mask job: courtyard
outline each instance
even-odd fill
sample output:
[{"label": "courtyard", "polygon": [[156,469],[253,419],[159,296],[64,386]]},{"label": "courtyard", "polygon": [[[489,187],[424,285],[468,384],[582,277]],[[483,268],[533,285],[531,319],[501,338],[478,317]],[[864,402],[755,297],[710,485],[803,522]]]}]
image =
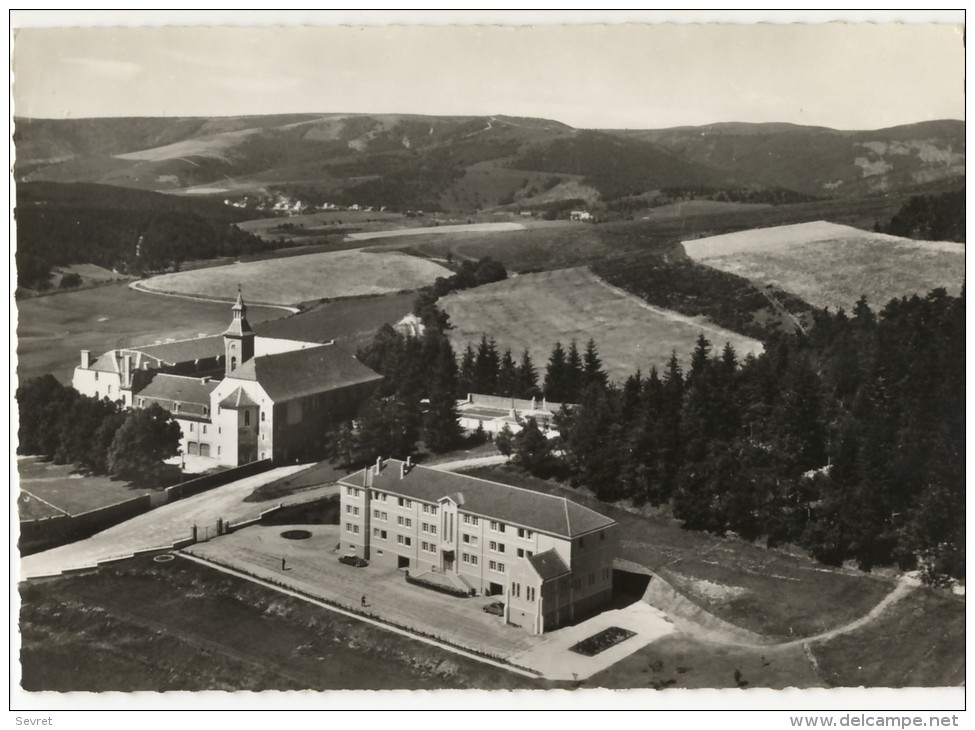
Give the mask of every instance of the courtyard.
[{"label": "courtyard", "polygon": [[[372,566],[358,568],[339,562],[339,525],[300,525],[309,537],[294,540],[283,536],[289,527],[257,525],[186,548],[185,552],[265,581],[269,581],[440,640],[498,658],[535,671],[550,679],[585,679],[675,630],[663,613],[640,601],[620,609],[608,610],[578,624],[537,636],[504,623],[503,619],[482,609],[497,598],[482,596],[461,599],[407,583],[402,570]],[[568,650],[570,646],[610,626],[625,628],[636,635],[591,658]]]}]

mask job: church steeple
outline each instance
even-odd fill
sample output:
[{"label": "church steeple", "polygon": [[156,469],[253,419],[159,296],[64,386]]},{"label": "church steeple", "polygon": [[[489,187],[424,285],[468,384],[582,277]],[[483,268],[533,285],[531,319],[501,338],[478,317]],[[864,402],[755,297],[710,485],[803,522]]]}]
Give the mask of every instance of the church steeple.
[{"label": "church steeple", "polygon": [[231,323],[227,330],[223,333],[225,349],[225,374],[230,375],[237,367],[250,359],[254,356],[254,342],[256,336],[246,317],[247,308],[242,296],[240,286],[238,286],[238,292],[236,300],[232,308],[233,318]]}]

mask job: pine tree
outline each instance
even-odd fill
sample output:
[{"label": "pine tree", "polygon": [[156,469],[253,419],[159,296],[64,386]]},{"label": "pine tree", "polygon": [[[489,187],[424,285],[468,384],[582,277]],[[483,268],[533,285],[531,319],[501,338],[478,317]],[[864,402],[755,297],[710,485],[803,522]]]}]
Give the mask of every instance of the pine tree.
[{"label": "pine tree", "polygon": [[608,383],[607,376],[602,366],[602,362],[598,354],[594,340],[590,338],[586,346],[583,358],[583,390],[594,383],[604,386]]},{"label": "pine tree", "polygon": [[525,349],[522,354],[517,370],[517,383],[516,396],[525,399],[529,399],[538,396],[538,374],[530,355],[529,351]]},{"label": "pine tree", "polygon": [[518,389],[518,373],[510,349],[506,349],[501,358],[498,374],[497,394],[501,396],[510,397],[515,397]]},{"label": "pine tree", "polygon": [[499,359],[496,344],[493,338],[489,339],[486,335],[482,335],[477,351],[474,365],[473,382],[474,392],[482,394],[493,395],[497,393],[498,383]]},{"label": "pine tree", "polygon": [[561,343],[557,341],[552,351],[547,365],[544,386],[544,393],[547,400],[558,403],[567,402],[567,386],[566,382],[567,376],[566,355]]},{"label": "pine tree", "polygon": [[566,357],[565,396],[566,401],[573,403],[577,403],[581,398],[584,384],[584,373],[582,360],[575,340],[572,340]]},{"label": "pine tree", "polygon": [[468,343],[463,355],[458,378],[458,384],[457,397],[466,399],[468,395],[475,392],[474,385],[475,353],[470,343]]}]

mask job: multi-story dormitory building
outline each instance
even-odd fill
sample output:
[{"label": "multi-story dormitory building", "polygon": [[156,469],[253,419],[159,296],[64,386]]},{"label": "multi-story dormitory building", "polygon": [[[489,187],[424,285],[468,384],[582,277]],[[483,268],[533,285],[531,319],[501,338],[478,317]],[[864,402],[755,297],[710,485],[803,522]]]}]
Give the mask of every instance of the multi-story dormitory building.
[{"label": "multi-story dormitory building", "polygon": [[407,569],[413,577],[446,580],[459,589],[504,597],[504,620],[538,634],[595,613],[609,603],[612,596],[612,567],[616,549],[616,521],[564,498],[390,459],[348,476],[341,481],[341,546],[345,553],[367,558],[373,566]]}]

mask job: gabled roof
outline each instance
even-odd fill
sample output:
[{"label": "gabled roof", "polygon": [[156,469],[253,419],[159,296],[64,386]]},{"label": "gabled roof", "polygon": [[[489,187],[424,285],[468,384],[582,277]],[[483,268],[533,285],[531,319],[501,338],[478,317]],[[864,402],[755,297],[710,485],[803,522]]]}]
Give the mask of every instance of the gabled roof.
[{"label": "gabled roof", "polygon": [[527,559],[540,578],[544,581],[551,580],[567,574],[571,572],[570,568],[567,566],[555,549],[551,549],[530,557]]},{"label": "gabled roof", "polygon": [[[402,461],[389,459],[379,474],[371,476],[374,489],[434,504],[446,496],[457,500],[458,493],[463,493],[461,511],[512,525],[567,538],[583,535],[594,530],[615,524],[614,520],[565,498],[456,473],[443,471],[421,466],[414,466],[400,479]],[[364,482],[364,471],[359,471],[343,479],[342,483],[361,488]]]},{"label": "gabled roof", "polygon": [[137,397],[151,398],[159,400],[210,406],[210,394],[219,384],[218,380],[205,379],[160,373],[156,375],[148,385],[137,393]]},{"label": "gabled roof", "polygon": [[238,387],[233,391],[219,403],[220,407],[233,409],[245,406],[256,406],[258,405],[242,388]]},{"label": "gabled roof", "polygon": [[[182,376],[159,373],[148,385],[136,394],[137,398],[156,403],[168,411],[174,416],[186,420],[209,421],[209,400],[211,391],[219,385],[219,381]],[[147,404],[140,403],[140,407]]]},{"label": "gabled roof", "polygon": [[338,389],[357,384],[381,380],[382,376],[376,373],[343,350],[333,345],[324,345],[304,349],[252,358],[238,366],[228,377],[257,381],[272,400],[279,402]]},{"label": "gabled roof", "polygon": [[222,336],[216,335],[172,342],[124,348],[129,350],[138,351],[171,365],[199,360],[219,357],[224,355],[224,341]]}]

